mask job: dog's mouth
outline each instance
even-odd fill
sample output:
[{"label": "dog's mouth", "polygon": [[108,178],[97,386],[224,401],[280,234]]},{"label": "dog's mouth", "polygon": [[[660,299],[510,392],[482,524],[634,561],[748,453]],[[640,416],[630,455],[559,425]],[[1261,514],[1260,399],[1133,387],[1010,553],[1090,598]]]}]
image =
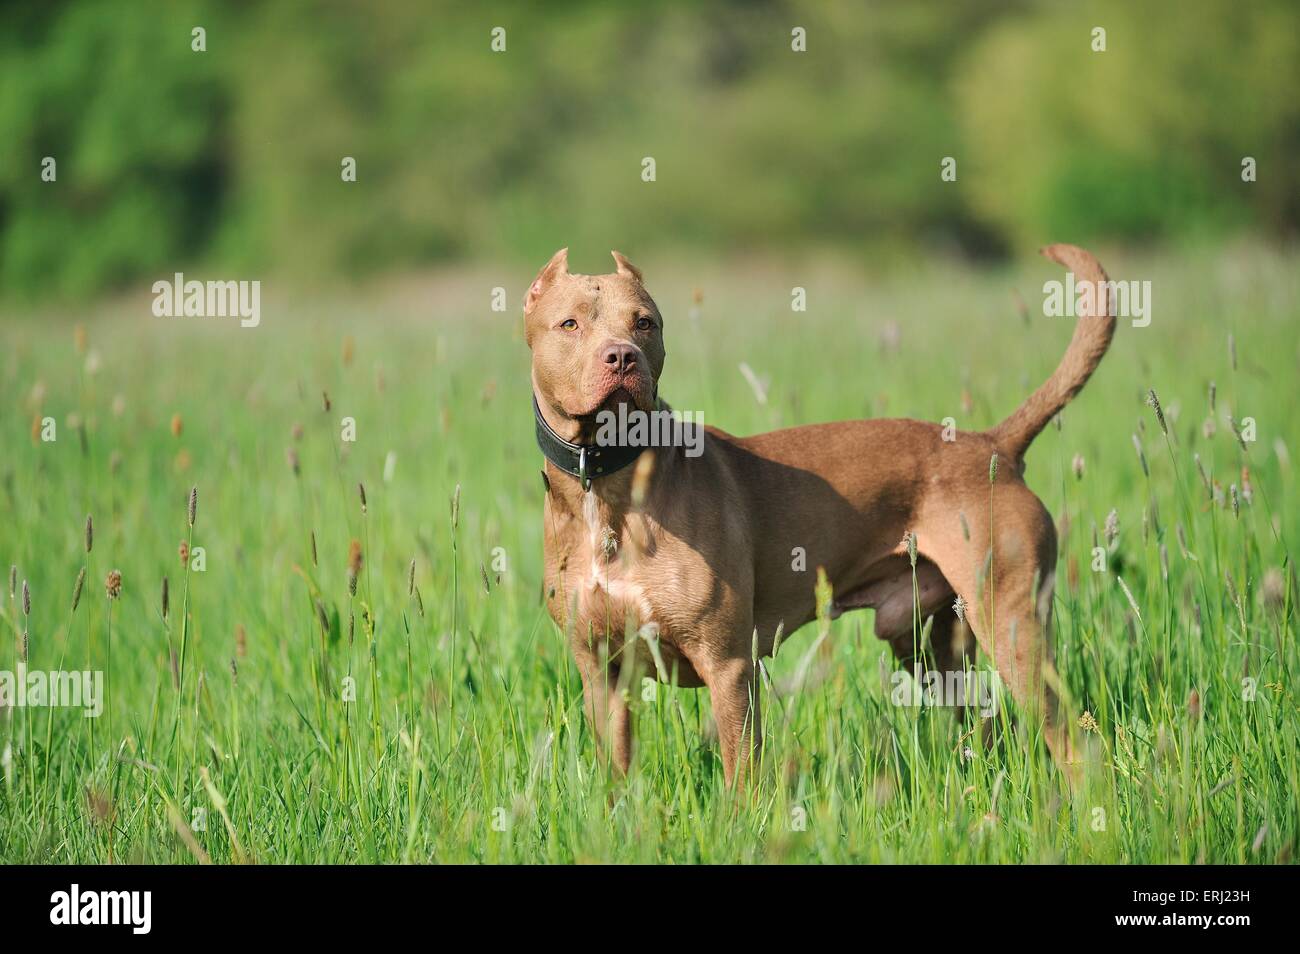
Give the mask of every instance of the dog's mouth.
[{"label": "dog's mouth", "polygon": [[600,410],[617,411],[622,408],[628,411],[642,408],[636,391],[624,385],[618,385],[609,393],[601,403]]},{"label": "dog's mouth", "polygon": [[571,416],[584,420],[592,420],[605,411],[617,413],[621,408],[627,411],[638,410],[648,412],[654,410],[656,401],[655,388],[647,377],[637,372],[632,372],[610,379],[585,410]]}]

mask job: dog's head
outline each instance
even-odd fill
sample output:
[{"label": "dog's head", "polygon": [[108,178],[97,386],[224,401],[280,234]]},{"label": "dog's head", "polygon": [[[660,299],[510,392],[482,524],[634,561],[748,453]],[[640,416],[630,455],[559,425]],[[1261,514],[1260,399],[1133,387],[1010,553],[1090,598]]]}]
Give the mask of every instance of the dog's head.
[{"label": "dog's head", "polygon": [[575,440],[602,410],[617,411],[619,404],[646,412],[655,410],[658,382],[665,360],[661,314],[643,285],[641,274],[619,251],[612,252],[617,268],[613,273],[598,275],[569,274],[566,249],[561,250],[543,267],[527,292],[524,309],[526,340],[532,352],[533,386],[545,414],[554,428],[568,439]]}]

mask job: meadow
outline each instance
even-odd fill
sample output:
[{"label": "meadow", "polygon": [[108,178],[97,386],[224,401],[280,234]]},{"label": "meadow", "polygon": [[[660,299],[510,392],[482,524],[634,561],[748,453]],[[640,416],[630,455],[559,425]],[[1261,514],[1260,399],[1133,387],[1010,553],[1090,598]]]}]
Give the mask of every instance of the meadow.
[{"label": "meadow", "polygon": [[[763,763],[755,786],[737,795],[724,786],[705,693],[663,687],[638,699],[634,770],[621,780],[597,764],[575,667],[541,600],[542,492],[518,302],[531,270],[449,272],[383,286],[295,294],[264,282],[261,323],[153,317],[145,290],[88,309],[8,310],[0,324],[0,615],[0,669],[59,669],[104,671],[104,713],[31,706],[0,711],[0,862],[940,862],[1273,863],[1293,860],[1300,835],[1295,575],[1287,554],[1300,536],[1297,490],[1300,254],[1247,244],[1182,255],[1096,251],[1113,277],[1153,281],[1152,324],[1121,327],[1096,377],[1030,451],[1026,478],[1057,518],[1061,541],[1055,604],[1057,668],[1092,761],[1084,787],[1068,791],[1032,728],[1002,706],[986,744],[945,710],[891,702],[892,659],[862,611],[791,634],[767,669]],[[1042,282],[1064,276],[1043,260],[992,271],[931,264],[872,279],[845,264],[639,262],[667,320],[666,400],[734,433],[860,416],[952,417],[964,430],[992,426],[1054,368],[1074,323],[1042,315]],[[574,249],[574,270],[607,271],[605,251]],[[491,310],[493,287],[509,289],[510,310]],[[791,287],[807,288],[807,312],[791,311]],[[1157,393],[1168,434],[1147,399]]]}]

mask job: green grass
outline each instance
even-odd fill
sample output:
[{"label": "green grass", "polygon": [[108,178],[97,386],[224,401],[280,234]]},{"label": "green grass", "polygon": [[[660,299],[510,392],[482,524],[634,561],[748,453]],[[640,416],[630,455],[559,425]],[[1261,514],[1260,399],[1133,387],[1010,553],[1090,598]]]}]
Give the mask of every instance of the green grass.
[{"label": "green grass", "polygon": [[[532,861],[1271,862],[1295,857],[1298,827],[1296,591],[1286,553],[1300,538],[1295,475],[1298,257],[1242,247],[1188,260],[1102,257],[1114,276],[1154,281],[1153,325],[1121,328],[1098,376],[1030,452],[1027,479],[1064,527],[1055,606],[1058,666],[1076,717],[1090,711],[1095,764],[1086,790],[1066,793],[1036,735],[1003,708],[990,747],[963,758],[962,728],[947,711],[891,705],[888,648],[872,635],[870,613],[845,615],[817,650],[815,626],[789,637],[769,669],[777,686],[788,685],[810,652],[808,684],[764,705],[766,748],[758,785],[738,798],[725,790],[705,694],[665,688],[639,707],[633,772],[624,782],[597,768],[575,668],[541,601],[541,493],[519,316],[489,311],[490,289],[506,276],[470,276],[392,293],[297,299],[267,283],[261,328],[243,331],[230,322],[151,318],[145,297],[81,316],[9,315],[1,326],[0,573],[16,565],[19,596],[0,599],[0,668],[12,669],[27,624],[32,668],[105,668],[109,706],[98,720],[70,710],[10,709],[0,716],[0,862],[261,862]],[[842,269],[646,270],[669,324],[665,397],[734,433],[865,415],[915,416],[979,429],[1001,419],[1055,366],[1073,324],[1038,315],[1041,283],[1059,273],[1037,261],[1013,273],[986,275],[939,268],[870,284]],[[199,488],[191,545],[205,549],[205,571],[181,569],[188,493]],[[1092,546],[1113,508],[1120,532],[1105,573],[1091,572]],[[1254,417],[1259,439],[1242,452],[1225,419]],[[347,553],[354,538],[365,553],[355,598],[348,596]],[[772,381],[763,405],[737,369],[741,360]],[[1143,398],[1154,387],[1172,426],[1168,444]],[[1217,433],[1204,436],[1209,381],[1218,383]],[[56,418],[57,442],[33,440],[33,417]],[[123,574],[122,598],[110,604],[102,582],[113,567]],[[808,287],[809,312],[789,311],[791,286]],[[81,566],[89,569],[79,608],[68,611]],[[357,442],[340,441],[341,417],[356,418]],[[1219,489],[1217,503],[1201,481],[1193,453]],[[94,550],[83,550],[85,516],[94,514]],[[162,577],[170,578],[170,616],[160,616]],[[22,580],[32,591],[30,624],[21,615]],[[423,614],[406,587],[412,557]],[[1030,303],[1031,320],[1017,315],[1013,287]],[[898,347],[882,345],[887,322],[898,324]],[[206,831],[188,830],[198,808],[207,809]],[[79,352],[72,327],[80,319],[89,333]],[[1257,680],[1254,700],[1243,699],[1243,676]],[[356,702],[341,701],[350,675]]]}]

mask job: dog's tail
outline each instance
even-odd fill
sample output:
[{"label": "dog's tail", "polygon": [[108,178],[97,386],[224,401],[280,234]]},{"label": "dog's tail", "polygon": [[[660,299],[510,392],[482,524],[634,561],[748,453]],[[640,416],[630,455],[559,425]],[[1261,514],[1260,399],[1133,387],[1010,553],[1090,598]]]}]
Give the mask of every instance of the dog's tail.
[{"label": "dog's tail", "polygon": [[1086,314],[1078,314],[1076,329],[1062,360],[1049,378],[1007,418],[988,432],[1001,449],[1016,458],[1022,457],[1032,441],[1046,425],[1083,387],[1099,364],[1113,337],[1117,319],[1112,313],[1107,276],[1098,261],[1087,251],[1069,244],[1053,244],[1042,249],[1040,253],[1074,273],[1077,284],[1092,283],[1091,308]]}]

